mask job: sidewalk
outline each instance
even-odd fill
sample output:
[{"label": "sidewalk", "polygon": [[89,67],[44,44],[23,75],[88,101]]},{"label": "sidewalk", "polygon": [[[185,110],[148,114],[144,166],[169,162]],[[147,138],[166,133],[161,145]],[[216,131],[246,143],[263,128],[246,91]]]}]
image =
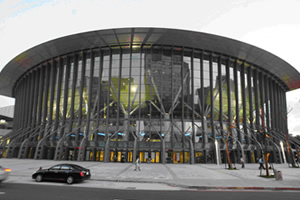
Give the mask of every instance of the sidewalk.
[{"label": "sidewalk", "polygon": [[[128,188],[129,186],[136,188],[144,184],[148,185],[145,189],[150,185],[158,184],[160,189],[162,189],[162,185],[174,188],[197,189],[241,189],[264,190],[296,190],[300,192],[300,168],[289,168],[287,164],[274,164],[274,168],[282,173],[283,180],[275,180],[275,178],[265,178],[259,177],[260,171],[257,164],[246,164],[245,168],[241,170],[241,165],[236,165],[237,170],[231,170],[225,169],[225,164],[220,165],[212,164],[196,164],[192,165],[186,164],[141,164],[141,171],[134,171],[134,164],[130,163],[106,163],[85,161],[87,162],[65,161],[39,160],[19,159],[0,159],[0,165],[13,169],[10,176],[6,182],[27,182],[31,183],[35,182],[31,178],[32,173],[40,167],[47,168],[59,163],[74,163],[90,169],[92,174],[91,180],[85,182],[90,183],[84,185],[99,185],[105,187],[108,185],[119,188],[118,184]],[[261,172],[265,175],[265,169]],[[274,174],[271,168],[270,173]]]}]

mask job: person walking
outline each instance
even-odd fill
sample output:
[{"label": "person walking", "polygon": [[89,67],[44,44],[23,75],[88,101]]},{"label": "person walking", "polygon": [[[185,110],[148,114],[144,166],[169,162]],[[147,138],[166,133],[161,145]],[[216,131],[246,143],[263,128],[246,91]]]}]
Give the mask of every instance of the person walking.
[{"label": "person walking", "polygon": [[243,168],[245,168],[245,164],[244,159],[242,156],[240,160],[241,161],[242,167]]},{"label": "person walking", "polygon": [[265,167],[264,167],[262,158],[259,158],[259,169],[265,169]]},{"label": "person walking", "polygon": [[135,163],[135,167],[134,171],[138,170],[141,171],[140,168],[140,160],[138,156],[137,155]]}]

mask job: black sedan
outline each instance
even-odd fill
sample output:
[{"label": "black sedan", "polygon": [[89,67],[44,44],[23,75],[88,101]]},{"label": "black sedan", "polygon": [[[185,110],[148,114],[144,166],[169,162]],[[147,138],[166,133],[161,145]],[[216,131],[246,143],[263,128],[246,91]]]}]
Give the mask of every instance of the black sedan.
[{"label": "black sedan", "polygon": [[90,179],[91,175],[90,170],[75,164],[59,164],[47,169],[43,169],[41,168],[35,172],[32,176],[32,179],[34,179],[38,182],[40,182],[44,180],[65,181],[69,184],[71,184],[76,181],[79,182],[85,180]]}]

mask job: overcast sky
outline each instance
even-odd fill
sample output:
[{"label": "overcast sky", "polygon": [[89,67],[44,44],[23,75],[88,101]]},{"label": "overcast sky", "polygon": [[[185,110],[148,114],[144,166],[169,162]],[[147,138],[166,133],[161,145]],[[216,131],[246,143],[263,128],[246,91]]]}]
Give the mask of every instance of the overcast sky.
[{"label": "overcast sky", "polygon": [[[271,52],[284,60],[300,71],[299,49],[300,45],[300,0],[182,0],[68,0],[0,0],[0,70],[13,58],[24,51],[41,43],[64,36],[77,33],[101,29],[127,27],[158,27],[184,29],[219,35],[245,42]],[[300,135],[300,89],[287,93],[289,131],[294,135]],[[0,107],[14,104],[14,99],[0,96]]]}]

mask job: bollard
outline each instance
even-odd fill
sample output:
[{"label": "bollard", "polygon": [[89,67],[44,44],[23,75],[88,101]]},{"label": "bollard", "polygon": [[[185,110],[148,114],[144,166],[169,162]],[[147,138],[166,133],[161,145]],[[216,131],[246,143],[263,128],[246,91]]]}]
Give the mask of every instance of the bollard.
[{"label": "bollard", "polygon": [[280,171],[278,171],[274,170],[275,179],[278,180],[283,180],[282,176],[282,172]]}]

